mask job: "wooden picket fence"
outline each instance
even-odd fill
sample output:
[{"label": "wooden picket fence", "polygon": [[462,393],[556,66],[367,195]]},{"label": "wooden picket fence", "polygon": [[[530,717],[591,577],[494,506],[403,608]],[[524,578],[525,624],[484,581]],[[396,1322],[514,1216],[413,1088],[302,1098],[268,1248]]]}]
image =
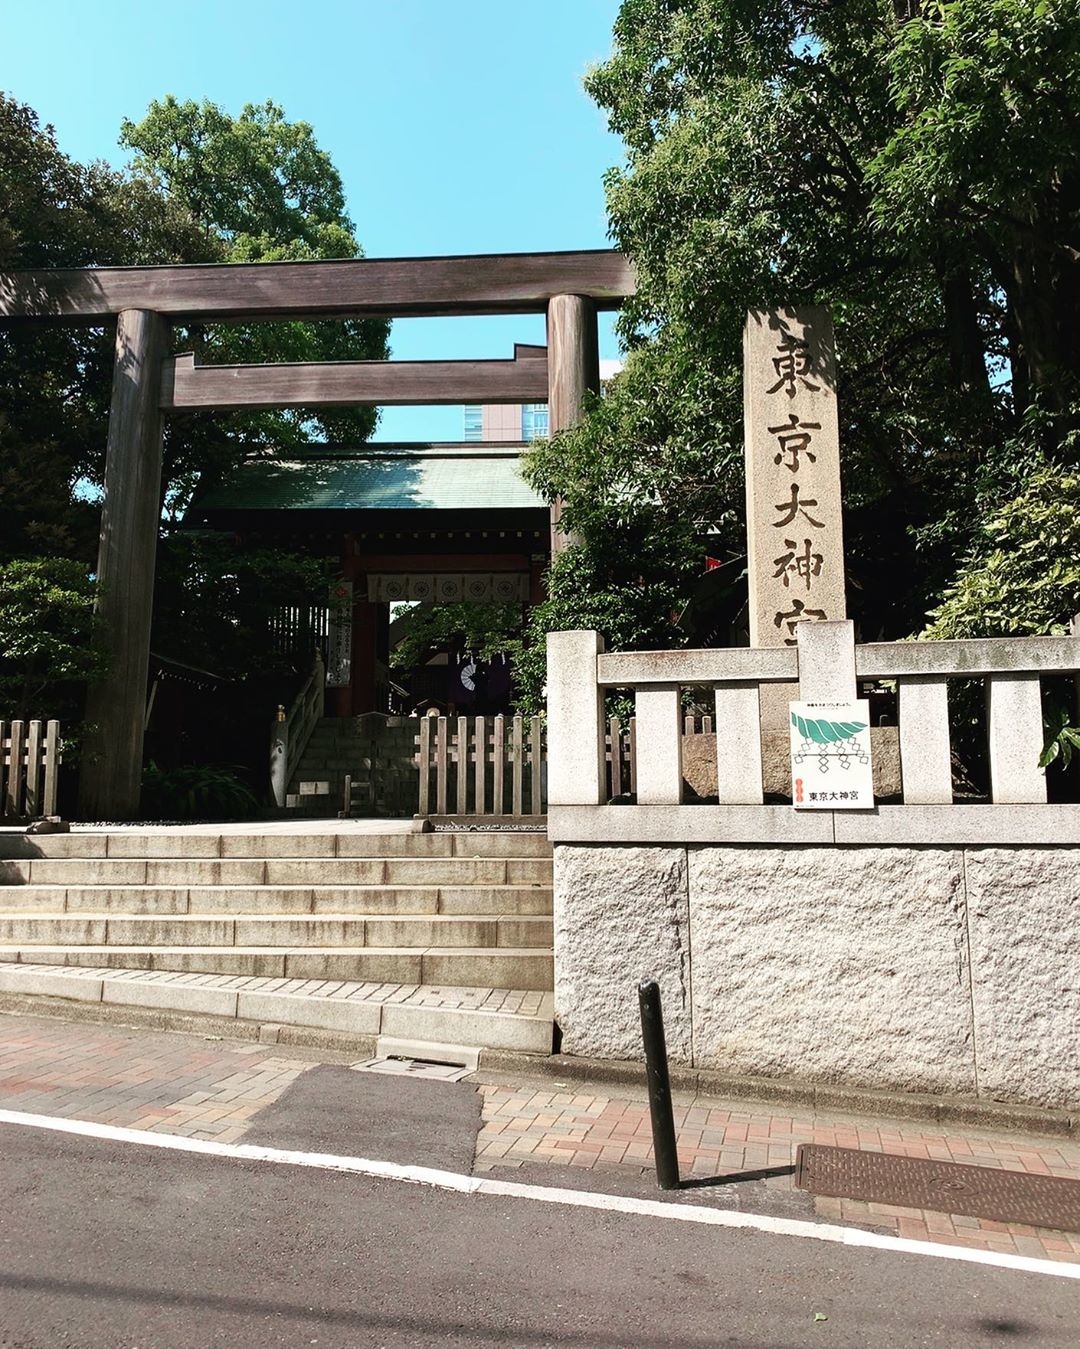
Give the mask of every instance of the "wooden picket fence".
[{"label": "wooden picket fence", "polygon": [[32,819],[56,814],[59,766],[61,762],[60,726],[58,721],[0,721],[0,817],[12,820]]},{"label": "wooden picket fence", "polygon": [[[488,815],[535,816],[546,814],[547,740],[541,717],[423,717],[414,740],[419,776],[419,815],[483,816]],[[636,793],[636,717],[624,724],[612,716],[605,737],[608,797]],[[713,717],[686,715],[683,728],[686,735],[713,732]]]},{"label": "wooden picket fence", "polygon": [[419,772],[419,811],[420,815],[540,816],[546,809],[546,737],[540,717],[499,717],[422,717],[416,741]]}]

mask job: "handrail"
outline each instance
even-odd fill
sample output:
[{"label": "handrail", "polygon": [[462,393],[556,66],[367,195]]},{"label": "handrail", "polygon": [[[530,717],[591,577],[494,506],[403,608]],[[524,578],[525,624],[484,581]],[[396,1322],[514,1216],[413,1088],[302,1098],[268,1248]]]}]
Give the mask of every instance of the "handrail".
[{"label": "handrail", "polygon": [[316,650],[311,672],[283,719],[280,710],[271,725],[269,766],[271,788],[276,806],[285,808],[290,779],[305,750],[317,723],[322,715],[325,684],[325,668],[320,650]]}]

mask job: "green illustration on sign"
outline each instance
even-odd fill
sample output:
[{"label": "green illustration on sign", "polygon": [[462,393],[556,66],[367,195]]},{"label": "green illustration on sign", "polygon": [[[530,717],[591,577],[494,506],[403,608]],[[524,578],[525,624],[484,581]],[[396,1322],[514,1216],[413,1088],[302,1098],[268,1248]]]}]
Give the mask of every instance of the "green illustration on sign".
[{"label": "green illustration on sign", "polygon": [[836,722],[820,719],[805,718],[791,712],[791,723],[805,740],[820,745],[831,744],[849,739],[866,728],[866,723],[846,722]]}]

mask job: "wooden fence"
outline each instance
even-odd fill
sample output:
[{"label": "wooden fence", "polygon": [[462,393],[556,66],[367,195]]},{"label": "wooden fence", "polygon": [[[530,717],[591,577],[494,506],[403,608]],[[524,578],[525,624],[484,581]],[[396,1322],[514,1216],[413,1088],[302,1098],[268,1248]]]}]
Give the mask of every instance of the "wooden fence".
[{"label": "wooden fence", "polygon": [[[419,769],[419,814],[486,816],[490,815],[537,816],[547,812],[547,737],[540,717],[424,717],[414,741]],[[608,720],[604,751],[609,798],[636,792],[636,719],[631,717],[625,725],[616,716]],[[712,716],[684,717],[684,734],[713,732]]]},{"label": "wooden fence", "polygon": [[546,735],[540,717],[499,717],[421,717],[416,741],[419,772],[419,811],[420,815],[539,816],[546,810]]},{"label": "wooden fence", "polygon": [[0,818],[15,820],[55,815],[57,807],[58,773],[61,760],[61,746],[59,721],[27,721],[0,722]]}]

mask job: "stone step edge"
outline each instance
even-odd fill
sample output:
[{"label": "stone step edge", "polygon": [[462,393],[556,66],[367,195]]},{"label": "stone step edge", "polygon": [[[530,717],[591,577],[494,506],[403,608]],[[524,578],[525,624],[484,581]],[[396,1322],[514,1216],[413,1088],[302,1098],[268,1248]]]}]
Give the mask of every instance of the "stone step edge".
[{"label": "stone step edge", "polygon": [[[291,835],[199,835],[217,847],[196,843],[194,839],[166,831],[151,835],[132,834],[148,841],[146,849],[132,854],[133,838],[126,835],[79,830],[57,835],[0,834],[0,860],[15,860],[37,857],[53,860],[100,860],[104,861],[165,860],[201,861],[288,860],[335,861],[373,860],[434,861],[501,860],[549,862],[553,859],[553,845],[524,848],[520,851],[486,852],[484,840],[512,837],[509,831],[486,834],[476,831],[375,835],[367,836],[382,839],[451,839],[450,849],[387,845],[383,850],[370,842],[356,851],[340,852],[340,833],[304,833],[300,827],[307,821],[297,816],[297,829]],[[49,845],[52,838],[63,844],[65,851],[50,859]],[[302,838],[307,843],[306,851],[288,852],[283,850]],[[88,851],[67,852],[69,842],[81,844],[85,841]],[[523,831],[521,837],[531,839],[547,838],[537,833]],[[155,837],[161,838],[161,852],[150,852]],[[191,843],[190,853],[173,845]],[[328,841],[325,849],[319,846],[324,838]],[[14,850],[36,848],[35,852]]]},{"label": "stone step edge", "polygon": [[265,923],[301,922],[311,924],[325,924],[337,922],[362,923],[366,922],[381,923],[397,922],[418,926],[424,922],[449,927],[469,922],[489,924],[505,921],[535,924],[552,923],[551,914],[522,914],[513,910],[469,913],[379,912],[320,910],[316,912],[301,911],[239,910],[173,913],[168,912],[154,913],[82,909],[59,911],[27,909],[5,909],[0,901],[0,922],[76,923],[84,920],[88,922],[127,922],[145,924],[174,922],[179,924],[256,922]]},{"label": "stone step edge", "polygon": [[281,957],[288,956],[319,957],[360,955],[414,957],[426,955],[436,957],[495,957],[515,960],[553,957],[552,947],[444,946],[435,945],[403,947],[359,946],[351,945],[321,946],[193,945],[165,943],[160,945],[53,943],[0,943],[0,963],[33,965],[41,962],[20,959],[23,952],[39,955],[54,952],[78,951],[81,955],[100,953],[115,954],[123,951],[133,955],[226,954]]},{"label": "stone step edge", "polygon": [[[336,997],[291,993],[263,987],[252,989],[237,987],[238,977],[206,975],[168,978],[146,976],[146,972],[87,967],[0,964],[0,994],[61,999],[70,1002],[110,1005],[332,1032],[359,1037],[391,1036],[396,1038],[540,1054],[551,1053],[553,1032],[552,994],[540,995],[548,1015],[454,1007],[417,1006],[387,999]],[[297,981],[263,980],[263,985]]]}]

